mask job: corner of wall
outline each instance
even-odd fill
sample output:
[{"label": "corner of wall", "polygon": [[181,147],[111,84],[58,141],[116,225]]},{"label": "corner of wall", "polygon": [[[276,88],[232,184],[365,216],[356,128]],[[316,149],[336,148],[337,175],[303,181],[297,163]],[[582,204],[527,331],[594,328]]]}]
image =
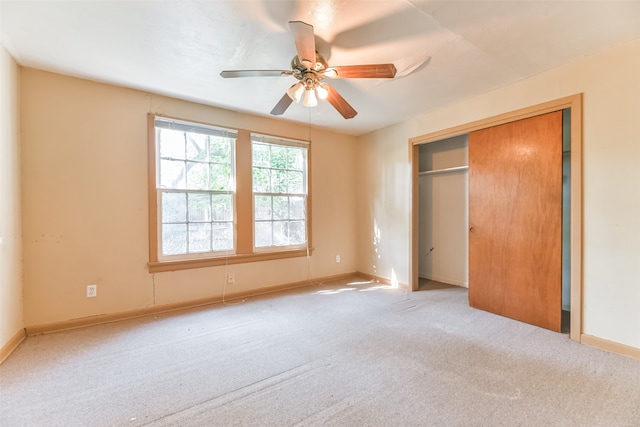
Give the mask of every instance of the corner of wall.
[{"label": "corner of wall", "polygon": [[0,43],[0,361],[4,360],[25,338],[24,325],[22,257],[22,235],[20,137],[20,67],[3,45]]}]

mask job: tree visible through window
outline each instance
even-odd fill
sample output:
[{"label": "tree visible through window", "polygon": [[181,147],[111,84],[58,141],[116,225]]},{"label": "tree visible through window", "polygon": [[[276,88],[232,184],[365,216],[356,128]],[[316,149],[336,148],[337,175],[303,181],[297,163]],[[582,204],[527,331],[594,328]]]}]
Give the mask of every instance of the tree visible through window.
[{"label": "tree visible through window", "polygon": [[252,139],[252,162],[254,209],[254,245],[256,249],[265,248],[292,246],[304,246],[307,242],[306,228],[307,176],[307,148],[305,143],[253,134]]}]

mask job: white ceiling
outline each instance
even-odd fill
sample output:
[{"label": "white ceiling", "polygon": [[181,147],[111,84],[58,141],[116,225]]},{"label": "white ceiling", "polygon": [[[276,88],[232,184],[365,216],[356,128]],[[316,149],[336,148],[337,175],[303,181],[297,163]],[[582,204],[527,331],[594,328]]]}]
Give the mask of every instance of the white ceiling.
[{"label": "white ceiling", "polygon": [[[327,58],[330,65],[350,65],[393,62],[401,75],[392,80],[370,79],[338,79],[330,82],[360,114],[346,121],[326,101],[311,110],[293,103],[280,119],[321,126],[356,135],[371,131],[453,102],[517,81],[570,61],[640,37],[640,0],[564,1],[348,0],[116,1],[5,1],[0,1],[1,42],[21,65],[143,90],[235,110],[267,115],[295,80],[292,76],[222,79],[218,73],[225,69],[288,69],[295,50],[286,22],[296,19],[315,25],[317,50]],[[430,57],[427,63],[410,73],[410,69]]]}]

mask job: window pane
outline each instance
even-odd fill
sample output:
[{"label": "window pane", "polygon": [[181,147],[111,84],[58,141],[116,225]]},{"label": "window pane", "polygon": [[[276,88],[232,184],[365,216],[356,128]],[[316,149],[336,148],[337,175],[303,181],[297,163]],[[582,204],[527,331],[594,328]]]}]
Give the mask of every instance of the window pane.
[{"label": "window pane", "polygon": [[211,199],[209,194],[192,194],[188,194],[188,218],[190,222],[207,222],[211,221]]},{"label": "window pane", "polygon": [[189,226],[189,253],[200,252],[207,252],[211,251],[211,240],[212,235],[211,230],[211,223],[190,223]]},{"label": "window pane", "polygon": [[206,190],[208,186],[208,165],[204,163],[186,162],[187,172],[187,189],[200,190]]},{"label": "window pane", "polygon": [[187,204],[187,193],[162,193],[162,223],[181,222],[186,222]]},{"label": "window pane", "polygon": [[270,166],[273,168],[286,169],[287,163],[287,147],[272,145],[271,148],[271,161]]},{"label": "window pane", "polygon": [[291,193],[300,194],[305,193],[304,188],[304,181],[303,183],[304,176],[303,172],[293,171],[287,171],[288,179],[288,192]]},{"label": "window pane", "polygon": [[253,168],[253,192],[270,192],[270,169]]},{"label": "window pane", "polygon": [[287,156],[287,169],[301,170],[300,171],[304,170],[305,160],[304,150],[300,148],[290,147],[289,146]]},{"label": "window pane", "polygon": [[166,160],[162,160],[160,167],[160,187],[174,189],[186,189],[185,168],[185,162],[181,161]]},{"label": "window pane", "polygon": [[225,191],[231,190],[231,166],[228,164],[210,164],[211,177],[211,181],[210,190]]},{"label": "window pane", "polygon": [[185,159],[185,137],[184,132],[180,131],[165,129],[159,129],[157,134],[159,138],[160,157],[164,158],[181,159]]},{"label": "window pane", "polygon": [[219,251],[222,250],[233,250],[233,223],[229,222],[222,223],[212,223],[213,250]]},{"label": "window pane", "polygon": [[306,242],[305,221],[292,221],[289,223],[290,239],[290,245],[296,245],[303,244]]},{"label": "window pane", "polygon": [[208,137],[202,134],[194,133],[188,132],[190,133],[186,133],[186,145],[187,159],[190,160],[207,161],[207,153]]},{"label": "window pane", "polygon": [[231,194],[213,194],[212,197],[212,206],[213,212],[212,221],[233,221],[233,198]]},{"label": "window pane", "polygon": [[289,219],[289,206],[288,197],[284,196],[273,196],[273,219]]},{"label": "window pane", "polygon": [[270,149],[268,145],[256,143],[253,143],[252,146],[253,147],[252,154],[253,159],[252,162],[253,166],[268,167],[270,166]]},{"label": "window pane", "polygon": [[272,245],[272,222],[256,222],[255,225],[255,234],[254,232],[255,246],[258,247],[268,247]]},{"label": "window pane", "polygon": [[209,161],[216,163],[230,163],[230,142],[228,139],[220,137],[210,137],[210,156]]},{"label": "window pane", "polygon": [[289,202],[289,209],[290,207],[289,218],[292,219],[305,219],[306,215],[305,214],[305,208],[304,197],[290,197]]},{"label": "window pane", "polygon": [[271,170],[271,192],[278,193],[287,193],[287,171],[283,170]]},{"label": "window pane", "polygon": [[254,194],[254,243],[256,248],[265,247],[279,247],[302,244],[306,242],[306,195],[307,148],[287,145],[285,140],[281,146],[277,143],[257,142],[252,142],[253,163],[253,193],[266,193],[259,195]]},{"label": "window pane", "polygon": [[162,251],[163,255],[185,254],[187,251],[187,224],[164,224],[162,227]]},{"label": "window pane", "polygon": [[288,221],[273,221],[273,246],[285,246],[289,244]]},{"label": "window pane", "polygon": [[[232,133],[220,128],[220,132],[198,124],[178,121],[170,124],[175,129],[166,129],[167,123],[156,121],[156,147],[159,153],[157,166],[158,174],[158,201],[161,205],[159,221],[161,238],[159,244],[161,255],[183,255],[221,250],[225,251],[234,250],[236,233],[234,195],[234,146],[235,138]],[[267,186],[271,182],[267,179]],[[183,192],[168,191],[178,190]]]},{"label": "window pane", "polygon": [[268,220],[272,219],[272,196],[255,196],[254,201],[254,212],[255,220]]}]

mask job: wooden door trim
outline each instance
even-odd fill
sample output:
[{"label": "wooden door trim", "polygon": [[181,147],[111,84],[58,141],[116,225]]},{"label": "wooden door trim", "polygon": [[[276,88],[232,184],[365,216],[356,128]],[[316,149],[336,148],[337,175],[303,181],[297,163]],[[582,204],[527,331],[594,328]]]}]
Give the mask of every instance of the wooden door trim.
[{"label": "wooden door trim", "polygon": [[583,226],[582,209],[583,211],[582,192],[582,122],[583,118],[582,109],[583,95],[581,93],[464,124],[418,136],[409,139],[409,152],[411,167],[411,210],[410,233],[410,272],[409,285],[412,290],[417,290],[419,285],[418,274],[418,184],[419,160],[419,145],[469,133],[473,131],[487,128],[567,108],[571,109],[571,245],[571,327],[570,338],[580,343],[582,334],[583,292],[582,272],[583,268],[582,242]]}]

